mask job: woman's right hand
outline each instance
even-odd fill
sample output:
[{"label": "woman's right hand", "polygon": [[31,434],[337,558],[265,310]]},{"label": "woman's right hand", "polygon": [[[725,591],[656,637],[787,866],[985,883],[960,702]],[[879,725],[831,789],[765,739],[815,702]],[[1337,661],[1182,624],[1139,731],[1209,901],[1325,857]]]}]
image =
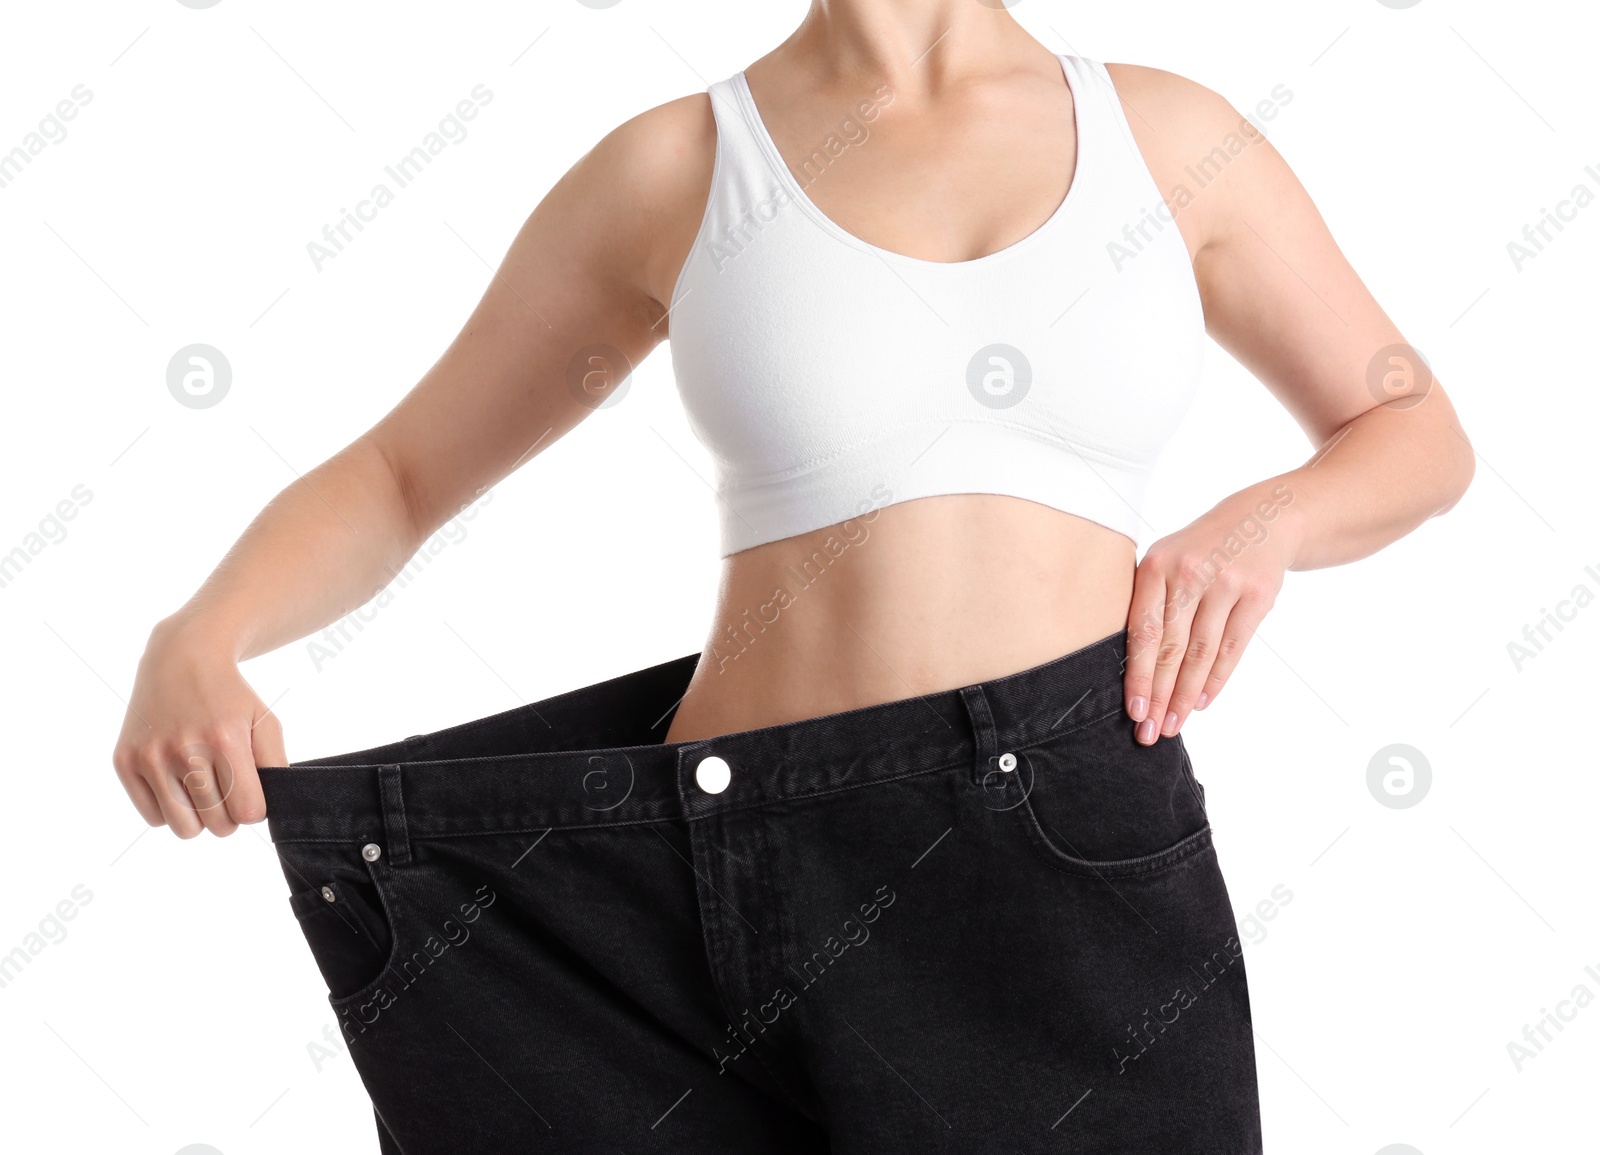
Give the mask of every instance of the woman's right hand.
[{"label": "woman's right hand", "polygon": [[220,837],[265,817],[265,802],[256,767],[287,764],[279,721],[245,681],[234,658],[199,626],[170,617],[155,626],[139,664],[131,699],[111,761],[134,806],[151,826],[167,825],[180,839],[192,838],[207,828]]}]

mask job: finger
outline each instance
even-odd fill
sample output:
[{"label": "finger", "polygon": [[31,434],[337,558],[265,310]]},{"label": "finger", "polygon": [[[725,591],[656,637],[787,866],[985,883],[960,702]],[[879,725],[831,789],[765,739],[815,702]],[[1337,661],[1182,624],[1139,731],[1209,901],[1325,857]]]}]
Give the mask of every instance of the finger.
[{"label": "finger", "polygon": [[281,723],[277,715],[263,706],[262,713],[253,724],[250,738],[256,767],[279,767],[288,766]]},{"label": "finger", "polygon": [[1217,654],[1202,690],[1205,707],[1215,700],[1236,667],[1245,649],[1271,606],[1246,597],[1234,605],[1217,648]]},{"label": "finger", "polygon": [[1163,631],[1163,614],[1165,607],[1165,580],[1161,571],[1147,559],[1136,570],[1134,589],[1130,605],[1125,646],[1126,654],[1126,668],[1124,682],[1125,704],[1129,717],[1140,723],[1148,716],[1153,673]]},{"label": "finger", "polygon": [[1214,591],[1201,601],[1190,628],[1184,659],[1168,703],[1168,712],[1175,718],[1170,727],[1163,727],[1163,734],[1170,737],[1179,731],[1196,704],[1207,683],[1235,601],[1232,597]]},{"label": "finger", "polygon": [[133,805],[149,826],[163,826],[164,820],[159,803],[147,782],[139,775],[134,757],[130,754],[124,755],[119,752],[112,760],[118,778]]},{"label": "finger", "polygon": [[1175,719],[1169,704],[1173,689],[1185,658],[1195,606],[1184,595],[1184,589],[1169,584],[1168,619],[1164,624],[1161,644],[1157,651],[1151,686],[1149,714],[1136,730],[1135,739],[1144,745],[1152,744],[1173,726]]},{"label": "finger", "polygon": [[225,764],[219,752],[203,744],[195,744],[185,748],[180,754],[184,764],[180,780],[203,825],[219,838],[233,833],[237,826],[228,814],[224,800],[222,768]]},{"label": "finger", "polygon": [[257,823],[265,816],[265,803],[256,768],[257,764],[250,733],[242,727],[237,733],[229,735],[221,747],[222,762],[219,771],[223,788],[223,797],[228,815],[237,824]]},{"label": "finger", "polygon": [[141,773],[158,801],[166,824],[178,838],[188,839],[196,836],[205,828],[176,775],[169,770],[167,758],[158,751],[151,751],[141,756]]},{"label": "finger", "polygon": [[283,767],[288,765],[280,720],[276,714],[258,700],[259,713],[248,736],[249,758],[240,763],[240,770],[231,809],[236,819],[242,823],[251,823],[263,820],[267,813],[264,792],[260,782],[258,767]]}]

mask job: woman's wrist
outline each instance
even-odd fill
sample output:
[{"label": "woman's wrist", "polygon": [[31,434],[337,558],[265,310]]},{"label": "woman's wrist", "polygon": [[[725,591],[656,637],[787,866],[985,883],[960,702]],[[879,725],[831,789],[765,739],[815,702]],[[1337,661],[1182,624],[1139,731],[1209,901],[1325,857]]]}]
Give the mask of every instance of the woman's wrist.
[{"label": "woman's wrist", "polygon": [[149,647],[180,646],[186,650],[237,664],[248,643],[242,631],[205,616],[187,606],[159,620],[150,632]]},{"label": "woman's wrist", "polygon": [[1298,474],[1292,472],[1273,479],[1266,484],[1276,508],[1272,524],[1272,533],[1277,539],[1286,570],[1296,569],[1304,554],[1306,543],[1311,531],[1311,504],[1309,492]]},{"label": "woman's wrist", "polygon": [[1264,481],[1233,494],[1218,505],[1213,514],[1229,528],[1224,549],[1230,553],[1267,546],[1280,558],[1285,569],[1292,569],[1301,553],[1308,530],[1306,493],[1295,474],[1285,474]]}]

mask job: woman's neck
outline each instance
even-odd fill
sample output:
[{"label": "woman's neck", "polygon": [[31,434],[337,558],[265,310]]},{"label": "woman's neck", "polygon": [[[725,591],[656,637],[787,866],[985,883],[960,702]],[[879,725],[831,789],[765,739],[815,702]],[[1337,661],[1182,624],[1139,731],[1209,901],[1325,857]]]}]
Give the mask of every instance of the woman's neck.
[{"label": "woman's neck", "polygon": [[1019,52],[1038,51],[1038,43],[1020,26],[1000,0],[815,0],[798,29],[770,55],[789,57],[824,86],[834,79],[869,75],[909,95],[921,90],[936,91],[966,80],[1016,69]]}]

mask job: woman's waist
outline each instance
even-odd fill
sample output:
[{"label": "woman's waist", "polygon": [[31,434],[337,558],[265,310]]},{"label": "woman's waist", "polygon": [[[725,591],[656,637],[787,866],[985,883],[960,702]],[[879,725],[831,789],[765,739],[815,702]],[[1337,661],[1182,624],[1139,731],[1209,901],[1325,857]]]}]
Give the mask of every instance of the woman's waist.
[{"label": "woman's waist", "polygon": [[1126,624],[1134,570],[1131,542],[1113,533],[1106,539],[978,533],[954,541],[901,524],[884,524],[900,507],[889,508],[875,530],[843,548],[828,549],[808,537],[730,557],[711,629],[699,664],[667,740],[688,740],[793,721],[983,682],[1034,667],[1121,631]]}]

